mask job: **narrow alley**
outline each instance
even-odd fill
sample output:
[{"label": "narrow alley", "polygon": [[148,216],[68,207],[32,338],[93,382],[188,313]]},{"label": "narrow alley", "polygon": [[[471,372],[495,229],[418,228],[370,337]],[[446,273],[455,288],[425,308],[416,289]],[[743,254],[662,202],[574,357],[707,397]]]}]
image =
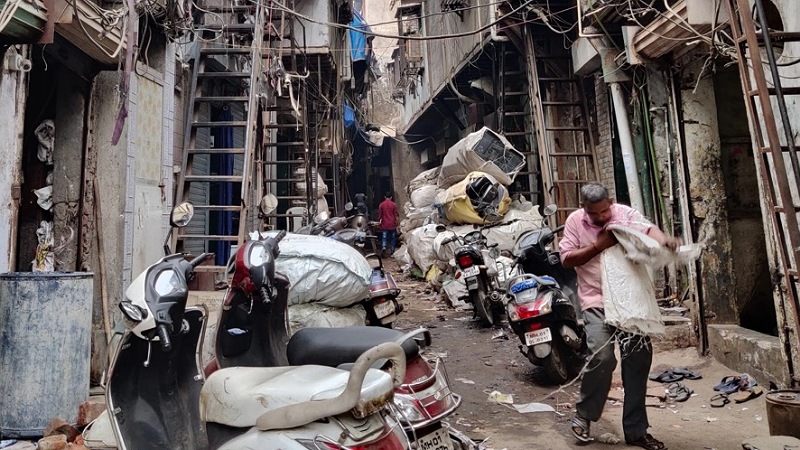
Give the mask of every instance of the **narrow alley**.
[{"label": "narrow alley", "polygon": [[0,450],[504,450],[605,448],[744,450],[800,448],[800,69],[800,0],[0,0],[0,340]]}]

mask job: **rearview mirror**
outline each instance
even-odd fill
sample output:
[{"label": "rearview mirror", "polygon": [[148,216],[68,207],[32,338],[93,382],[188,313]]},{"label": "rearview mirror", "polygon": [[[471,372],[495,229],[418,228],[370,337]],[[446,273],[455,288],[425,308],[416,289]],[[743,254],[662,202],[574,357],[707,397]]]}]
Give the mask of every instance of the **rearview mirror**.
[{"label": "rearview mirror", "polygon": [[174,206],[171,213],[170,220],[170,224],[174,227],[185,227],[190,222],[192,218],[194,213],[194,209],[193,205],[189,202],[183,202],[179,204]]},{"label": "rearview mirror", "polygon": [[349,212],[353,210],[354,208],[353,203],[351,202],[347,202],[344,206],[345,211]]},{"label": "rearview mirror", "polygon": [[556,213],[558,209],[558,208],[556,204],[549,204],[544,208],[543,213],[544,217],[547,217],[552,215]]},{"label": "rearview mirror", "polygon": [[270,193],[264,196],[261,200],[259,204],[259,209],[262,214],[265,215],[271,214],[277,208],[278,204],[278,200],[275,195]]},{"label": "rearview mirror", "polygon": [[325,221],[330,218],[330,215],[328,211],[324,211],[322,212],[321,212],[315,216],[314,217],[314,223],[319,224],[323,223]]}]

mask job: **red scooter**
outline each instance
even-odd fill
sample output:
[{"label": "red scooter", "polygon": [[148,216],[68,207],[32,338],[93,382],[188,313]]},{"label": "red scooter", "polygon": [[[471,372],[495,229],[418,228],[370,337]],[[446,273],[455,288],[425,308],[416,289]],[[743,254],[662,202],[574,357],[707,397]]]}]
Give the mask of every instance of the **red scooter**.
[{"label": "red scooter", "polygon": [[370,290],[369,297],[361,302],[365,309],[367,314],[367,321],[369,325],[391,328],[399,313],[403,310],[403,306],[396,300],[401,291],[398,287],[392,275],[384,269],[380,255],[372,253],[365,256],[369,262],[372,269],[370,281]]},{"label": "red scooter", "polygon": [[[441,422],[461,405],[461,397],[451,391],[448,377],[442,360],[437,357],[425,359],[419,349],[430,344],[430,333],[423,328],[407,334],[379,327],[305,328],[298,331],[289,339],[286,323],[287,311],[288,285],[269,286],[270,277],[263,276],[253,266],[258,264],[248,255],[265,253],[254,250],[263,245],[260,241],[249,241],[239,248],[229,268],[231,279],[218,322],[216,345],[216,361],[207,367],[207,372],[225,367],[310,364],[341,368],[349,368],[363,352],[378,343],[394,342],[400,344],[406,355],[406,375],[401,385],[395,389],[393,406],[406,433],[418,449],[477,450],[477,444],[461,433]],[[393,300],[387,300],[388,304],[394,305]]]}]

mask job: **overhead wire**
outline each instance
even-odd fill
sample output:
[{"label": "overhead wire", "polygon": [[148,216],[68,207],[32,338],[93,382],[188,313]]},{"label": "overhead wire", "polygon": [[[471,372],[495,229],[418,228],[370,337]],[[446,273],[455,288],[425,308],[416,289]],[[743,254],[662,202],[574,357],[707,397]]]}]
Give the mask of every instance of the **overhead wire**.
[{"label": "overhead wire", "polygon": [[368,31],[347,25],[314,19],[304,15],[278,4],[273,4],[277,9],[281,9],[290,14],[301,19],[314,23],[355,31],[366,35],[394,39],[400,39],[426,41],[439,40],[470,36],[485,31],[507,19],[523,9],[535,0],[526,0],[523,4],[495,20],[474,30],[458,33],[441,35],[423,36],[393,35]]}]

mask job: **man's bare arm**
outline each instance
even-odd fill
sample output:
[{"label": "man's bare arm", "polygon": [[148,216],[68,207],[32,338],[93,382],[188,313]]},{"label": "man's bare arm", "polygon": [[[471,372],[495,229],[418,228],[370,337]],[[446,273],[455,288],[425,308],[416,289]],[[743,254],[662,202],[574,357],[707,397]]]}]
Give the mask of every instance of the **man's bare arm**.
[{"label": "man's bare arm", "polygon": [[662,245],[674,250],[683,243],[680,238],[672,237],[667,235],[657,227],[653,226],[654,227],[649,228],[646,234],[654,239]]}]

